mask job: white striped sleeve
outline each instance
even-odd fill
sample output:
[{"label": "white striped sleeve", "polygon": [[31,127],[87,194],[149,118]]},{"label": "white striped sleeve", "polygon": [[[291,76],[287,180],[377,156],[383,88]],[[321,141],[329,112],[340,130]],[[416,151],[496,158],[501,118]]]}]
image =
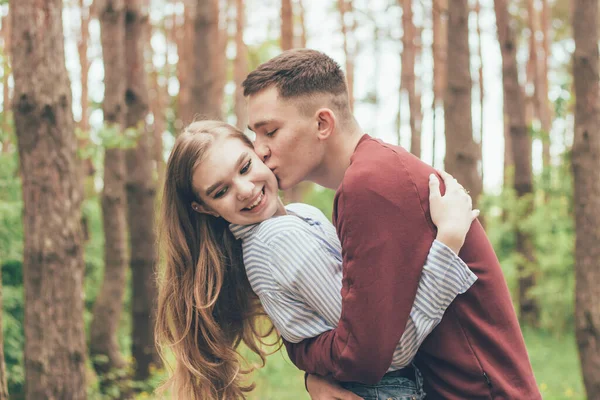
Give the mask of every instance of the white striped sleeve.
[{"label": "white striped sleeve", "polygon": [[462,294],[472,286],[477,279],[475,275],[461,259],[449,248],[437,240],[433,243],[424,266],[415,299],[405,331],[394,353],[392,364],[396,367],[403,367],[409,365],[412,361],[423,341],[440,322],[446,310],[458,294]]},{"label": "white striped sleeve", "polygon": [[[278,232],[270,242],[271,252],[270,265],[279,285],[288,293],[268,293],[269,297],[266,301],[265,309],[286,340],[296,342],[316,336],[335,327],[328,322],[334,323],[339,320],[341,312],[341,273],[335,274],[341,267],[341,262],[316,235],[312,234],[304,222],[297,220],[285,225],[285,229]],[[296,326],[300,320],[304,326],[300,328]],[[289,338],[285,336],[286,331],[290,333]],[[293,298],[297,299],[294,304]]]}]

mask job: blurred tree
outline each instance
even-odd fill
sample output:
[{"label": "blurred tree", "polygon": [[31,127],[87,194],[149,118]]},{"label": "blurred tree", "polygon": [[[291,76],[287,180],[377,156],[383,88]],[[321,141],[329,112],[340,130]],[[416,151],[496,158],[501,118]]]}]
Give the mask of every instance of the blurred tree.
[{"label": "blurred tree", "polygon": [[417,92],[416,86],[415,65],[418,47],[416,41],[421,39],[417,37],[417,29],[414,23],[413,18],[412,0],[398,0],[399,5],[402,7],[402,20],[403,34],[402,41],[403,47],[401,64],[401,87],[406,91],[408,99],[410,114],[409,118],[411,133],[411,137],[410,152],[420,158],[421,156],[421,130],[422,110],[420,102],[420,97]]},{"label": "blurred tree", "polygon": [[[482,48],[481,14],[481,0],[476,0],[475,8],[477,43],[477,55],[479,63],[478,72],[478,78],[479,100],[480,107],[479,124],[479,139],[478,137],[479,157],[478,163],[480,168],[480,172],[482,183],[484,178],[483,173],[483,168],[482,164],[483,152],[484,122],[484,102],[485,98],[484,75],[483,57]],[[484,217],[480,215],[479,219],[482,224],[484,219]]]},{"label": "blurred tree", "polygon": [[193,16],[193,30],[190,60],[188,67],[192,67],[185,78],[187,82],[180,82],[180,84],[189,85],[190,91],[190,100],[188,106],[180,111],[186,124],[191,122],[195,115],[205,118],[216,119],[222,119],[222,85],[224,81],[222,75],[224,67],[219,69],[220,58],[224,56],[222,37],[219,27],[219,7],[218,0],[196,0]]},{"label": "blurred tree", "polygon": [[345,70],[351,111],[354,110],[354,83],[355,61],[358,52],[357,45],[355,38],[355,31],[357,26],[357,22],[354,13],[353,0],[338,0],[338,7],[340,15],[340,21],[343,38],[343,47],[346,61]]},{"label": "blurred tree", "polygon": [[300,31],[299,35],[295,36],[295,40],[296,38],[298,43],[297,43],[296,47],[305,48],[307,47],[307,30],[305,18],[305,10],[303,0],[297,0],[295,4],[297,5],[297,14],[299,19],[299,23]]},{"label": "blurred tree", "polygon": [[292,3],[291,0],[281,0],[281,34],[280,38],[281,42],[281,49],[285,51],[293,48],[294,36],[294,23]]},{"label": "blurred tree", "polygon": [[80,16],[80,28],[76,35],[77,35],[77,45],[81,71],[80,75],[81,93],[81,119],[78,124],[78,126],[83,132],[89,132],[89,96],[88,83],[90,64],[88,57],[89,33],[89,27],[91,16],[91,12],[90,7],[86,5],[84,0],[78,0]]},{"label": "blurred tree", "polygon": [[[516,39],[511,24],[511,18],[506,0],[494,0],[499,42],[502,56],[503,86],[505,122],[508,126],[511,142],[514,165],[513,186],[517,195],[521,202],[527,203],[523,208],[524,215],[531,214],[533,207],[533,179],[531,159],[532,143],[526,122],[524,95],[518,79],[518,70],[516,54]],[[518,305],[520,319],[525,323],[531,326],[537,326],[539,321],[539,307],[535,299],[529,292],[535,285],[535,259],[532,239],[521,224],[516,225],[516,250],[519,255],[518,265],[519,277]]]},{"label": "blurred tree", "polygon": [[539,86],[537,89],[537,99],[538,113],[543,134],[542,139],[543,148],[542,153],[543,165],[545,170],[549,169],[551,164],[550,155],[551,140],[550,133],[552,129],[552,124],[553,114],[549,97],[549,64],[551,40],[550,36],[551,32],[550,26],[551,20],[551,11],[547,0],[542,0],[541,22],[542,50],[539,54]]},{"label": "blurred tree", "polygon": [[573,56],[573,71],[575,91],[575,131],[572,155],[572,165],[574,177],[574,194],[576,234],[575,257],[576,270],[575,309],[576,334],[584,382],[588,399],[600,399],[600,308],[598,298],[598,293],[600,282],[600,269],[598,265],[600,258],[600,163],[600,108],[599,97],[600,89],[599,78],[598,19],[599,7],[598,0],[574,0],[573,28],[575,45]]},{"label": "blurred tree", "polygon": [[470,71],[470,54],[468,37],[469,33],[468,24],[469,9],[468,0],[456,0],[448,9],[447,46],[447,81],[444,102],[444,106],[446,145],[445,169],[457,179],[469,191],[475,206],[482,191],[482,183],[478,167],[479,149],[473,138],[471,102],[472,81]]},{"label": "blurred tree", "polygon": [[3,46],[4,50],[2,54],[2,65],[3,77],[2,81],[3,89],[3,98],[2,121],[0,127],[4,134],[2,136],[2,153],[9,153],[11,149],[10,137],[8,133],[11,129],[9,116],[11,99],[10,95],[9,80],[11,72],[9,59],[9,55],[11,50],[11,42],[10,15],[2,16],[0,34],[2,36]]},{"label": "blurred tree", "polygon": [[23,252],[23,270],[25,293],[25,353],[26,399],[86,399],[86,347],[83,315],[84,309],[83,276],[84,270],[83,249],[80,219],[81,215],[82,189],[77,171],[75,125],[72,113],[71,89],[65,63],[64,41],[61,0],[47,0],[42,4],[36,0],[11,0],[12,56],[14,83],[13,106],[22,180],[24,245]]},{"label": "blurred tree", "polygon": [[[167,128],[167,121],[166,119],[167,111],[170,106],[170,96],[168,91],[169,81],[171,77],[171,67],[169,63],[169,53],[174,41],[173,35],[175,28],[175,14],[173,13],[163,19],[164,22],[159,26],[152,26],[152,24],[146,24],[147,31],[145,35],[146,43],[150,56],[146,62],[149,73],[150,86],[149,107],[153,117],[153,122],[150,128],[152,133],[152,159],[156,164],[159,185],[164,180],[165,164],[163,153],[163,134]],[[157,53],[151,43],[152,34],[162,34],[165,40],[164,54]],[[158,68],[153,61],[155,57],[163,55],[163,68]]]},{"label": "blurred tree", "polygon": [[[102,391],[112,385],[113,380],[109,371],[125,367],[125,361],[120,353],[117,340],[117,332],[121,316],[126,283],[127,259],[127,239],[125,179],[125,163],[124,152],[118,145],[105,143],[103,190],[101,197],[102,215],[104,239],[104,276],[102,286],[93,308],[93,317],[90,329],[90,351],[93,365],[99,377]],[[125,114],[125,64],[124,60],[125,48],[125,0],[104,0],[97,3],[101,32],[101,39],[104,69],[104,86],[105,90],[103,106],[104,122],[104,130],[111,139],[122,136]]]},{"label": "blurred tree", "polygon": [[432,21],[433,39],[432,43],[433,65],[433,88],[432,111],[432,167],[435,163],[437,128],[437,112],[438,108],[443,107],[443,103],[447,84],[447,42],[448,36],[447,29],[447,12],[448,7],[447,0],[432,0]]},{"label": "blurred tree", "polygon": [[243,38],[246,21],[244,0],[235,0],[236,12],[236,23],[235,38],[236,56],[234,62],[234,81],[235,85],[234,106],[234,111],[236,118],[236,125],[240,130],[245,131],[248,119],[246,103],[241,85],[248,73],[248,50]]},{"label": "blurred tree", "polygon": [[[156,309],[156,297],[155,270],[156,258],[154,224],[154,204],[156,188],[152,169],[151,135],[146,128],[145,121],[149,111],[148,89],[144,67],[144,51],[147,41],[144,36],[148,22],[148,15],[143,13],[142,0],[125,0],[126,7],[125,40],[125,67],[126,85],[125,100],[127,108],[126,127],[130,132],[134,132],[137,140],[133,148],[126,150],[127,184],[126,182],[128,220],[130,245],[130,257],[132,292],[131,296],[132,330],[131,352],[135,362],[134,377],[137,381],[147,379],[150,375],[150,366],[159,360],[154,343],[154,324]],[[203,74],[197,74],[198,79]]]},{"label": "blurred tree", "polygon": [[191,93],[191,82],[188,78],[192,72],[194,27],[195,4],[190,0],[184,2],[184,9],[182,19],[176,19],[175,32],[175,39],[177,47],[178,60],[177,65],[177,76],[179,83],[179,91],[177,96],[178,106],[177,111],[179,115],[177,117],[178,122],[175,124],[175,128],[179,131],[186,125],[192,122],[194,114],[190,109]]}]

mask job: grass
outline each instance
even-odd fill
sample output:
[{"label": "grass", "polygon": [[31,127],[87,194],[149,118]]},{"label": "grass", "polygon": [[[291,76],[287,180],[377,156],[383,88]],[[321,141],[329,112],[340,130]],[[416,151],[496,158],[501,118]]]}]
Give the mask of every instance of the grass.
[{"label": "grass", "polygon": [[567,334],[560,337],[549,333],[525,329],[524,334],[525,340],[538,385],[545,400],[562,400],[566,399],[585,400],[585,393],[582,380],[578,355],[574,334]]},{"label": "grass", "polygon": [[[524,335],[530,358],[540,390],[545,400],[563,400],[567,399],[580,400],[585,400],[585,393],[582,382],[578,356],[575,341],[573,334],[566,334],[560,337],[546,332],[529,329],[525,329]],[[265,367],[255,371],[250,378],[256,385],[255,390],[248,395],[248,400],[306,400],[310,399],[304,388],[303,373],[295,368],[287,356],[285,349],[284,349],[269,356]],[[253,359],[246,350],[241,352],[251,360]],[[137,399],[147,399],[153,397],[146,394]]]},{"label": "grass", "polygon": [[[539,387],[545,400],[562,400],[566,399],[585,400],[585,392],[583,387],[578,356],[575,341],[573,334],[569,334],[559,337],[545,332],[526,329],[524,335],[530,358]],[[303,374],[294,367],[283,350],[270,356],[267,362],[266,367],[255,372],[253,378],[256,383],[256,388],[249,397],[253,400],[284,399],[310,399],[305,391],[303,383]]]}]

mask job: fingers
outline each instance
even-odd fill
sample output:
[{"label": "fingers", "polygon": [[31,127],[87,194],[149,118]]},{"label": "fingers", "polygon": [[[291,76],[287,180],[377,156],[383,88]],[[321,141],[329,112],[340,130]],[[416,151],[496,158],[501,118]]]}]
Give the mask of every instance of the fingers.
[{"label": "fingers", "polygon": [[429,178],[430,196],[430,201],[437,198],[441,197],[440,188],[439,189],[440,184],[439,180],[435,174],[431,174]]},{"label": "fingers", "polygon": [[437,171],[440,175],[446,184],[450,181],[454,179],[454,177],[450,174],[445,171],[441,170],[437,170]]}]

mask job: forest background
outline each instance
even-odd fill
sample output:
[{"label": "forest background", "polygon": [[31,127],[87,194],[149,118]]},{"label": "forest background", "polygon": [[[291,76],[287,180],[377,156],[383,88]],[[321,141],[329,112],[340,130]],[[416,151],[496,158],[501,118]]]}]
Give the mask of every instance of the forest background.
[{"label": "forest background", "polygon": [[[0,0],[0,69],[2,92],[0,119],[0,242],[2,333],[0,340],[0,399],[88,398],[92,399],[155,398],[154,390],[167,373],[155,354],[152,330],[155,292],[154,273],[160,266],[155,249],[154,217],[166,160],[177,133],[197,115],[223,119],[245,130],[247,116],[239,85],[249,71],[287,48],[307,47],[327,52],[346,70],[354,111],[363,129],[372,135],[404,146],[426,162],[450,172],[471,192],[499,258],[517,310],[540,390],[546,399],[599,399],[600,393],[600,141],[597,0],[187,0]],[[306,399],[302,376],[282,352],[276,352],[249,378],[257,383],[252,399]],[[281,194],[286,202],[310,202],[330,217],[334,192],[308,183]]]}]

